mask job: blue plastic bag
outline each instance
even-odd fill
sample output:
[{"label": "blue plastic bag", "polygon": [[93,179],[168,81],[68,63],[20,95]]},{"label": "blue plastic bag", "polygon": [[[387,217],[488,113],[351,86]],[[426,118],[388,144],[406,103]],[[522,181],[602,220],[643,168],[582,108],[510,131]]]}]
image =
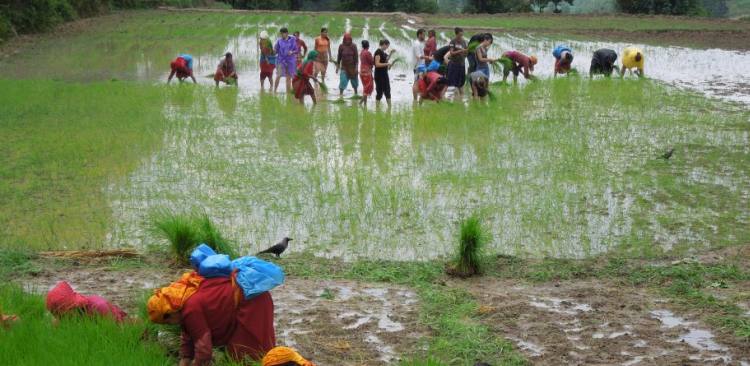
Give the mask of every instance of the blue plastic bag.
[{"label": "blue plastic bag", "polygon": [[206,244],[201,244],[193,250],[190,256],[190,261],[191,265],[194,269],[198,270],[202,261],[208,257],[217,254],[213,249]]},{"label": "blue plastic bag", "polygon": [[232,271],[231,262],[229,256],[224,254],[217,254],[205,258],[201,263],[199,267],[198,273],[205,278],[222,277],[228,277]]},{"label": "blue plastic bag", "polygon": [[285,277],[283,270],[278,266],[270,262],[264,261],[252,256],[245,256],[232,261],[230,271],[237,270],[236,281],[243,291],[245,299],[249,299],[283,284]]}]

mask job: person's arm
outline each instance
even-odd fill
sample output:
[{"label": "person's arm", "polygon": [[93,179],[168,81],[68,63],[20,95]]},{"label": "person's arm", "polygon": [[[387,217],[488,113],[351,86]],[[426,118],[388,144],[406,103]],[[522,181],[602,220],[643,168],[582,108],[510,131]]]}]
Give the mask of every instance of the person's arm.
[{"label": "person's arm", "polygon": [[479,63],[480,62],[487,63],[491,63],[495,61],[495,60],[488,57],[486,57],[482,56],[482,53],[480,49],[478,48],[476,51],[476,57]]},{"label": "person's arm", "polygon": [[191,68],[190,73],[190,77],[194,83],[195,84],[197,84],[197,82],[194,76],[193,71]]},{"label": "person's arm", "polygon": [[380,55],[376,55],[375,58],[375,66],[376,68],[381,67],[389,67],[390,65],[390,63],[382,63],[381,60]]},{"label": "person's arm", "polygon": [[337,57],[335,65],[336,65],[335,71],[338,75],[340,69],[342,57],[342,53],[341,51],[342,45],[340,45],[338,49]]},{"label": "person's arm", "polygon": [[183,331],[183,340],[188,342],[186,346],[184,343],[180,353],[181,358],[193,358],[193,365],[198,366],[209,365],[212,359],[212,350],[213,348],[210,329],[203,313],[199,311],[193,311],[189,313],[183,313],[182,323]]},{"label": "person's arm", "polygon": [[171,72],[168,78],[168,82],[167,83],[169,84],[176,73],[176,70],[171,70]]},{"label": "person's arm", "polygon": [[302,42],[302,47],[304,50],[304,51],[302,55],[304,57],[306,56],[308,52],[308,48],[305,42],[304,41],[300,41]]},{"label": "person's arm", "polygon": [[620,74],[620,77],[623,78],[624,78],[626,70],[626,68],[624,64],[623,64],[621,68],[622,69],[617,69]]},{"label": "person's arm", "polygon": [[480,99],[478,94],[478,90],[474,82],[471,82],[472,94],[473,98],[476,99]]}]

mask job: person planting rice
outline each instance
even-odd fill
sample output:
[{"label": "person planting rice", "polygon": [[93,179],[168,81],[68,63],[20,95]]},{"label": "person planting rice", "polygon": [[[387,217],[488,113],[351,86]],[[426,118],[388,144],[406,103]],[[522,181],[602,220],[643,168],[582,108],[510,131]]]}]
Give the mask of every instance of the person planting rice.
[{"label": "person planting rice", "polygon": [[417,32],[417,39],[413,41],[412,46],[412,53],[415,60],[414,71],[413,94],[413,99],[416,101],[418,97],[418,81],[426,66],[426,57],[424,53],[425,45],[425,30],[420,28]]},{"label": "person planting rice", "polygon": [[427,71],[435,71],[443,75],[444,75],[446,70],[445,63],[446,57],[450,57],[450,52],[451,46],[449,45],[440,48],[433,53],[433,58],[426,70]]},{"label": "person planting rice", "polygon": [[298,52],[297,43],[295,38],[289,35],[287,28],[284,27],[280,29],[280,38],[278,39],[274,48],[276,55],[278,68],[273,91],[276,92],[278,88],[281,77],[284,77],[286,81],[286,92],[289,93],[292,89],[292,79],[296,73],[296,61]]},{"label": "person planting rice", "polygon": [[101,316],[110,318],[118,322],[123,322],[127,314],[118,307],[110,303],[105,299],[96,295],[83,296],[74,291],[70,285],[66,281],[61,281],[53,288],[48,293],[46,299],[46,308],[57,318],[72,315],[78,315]]},{"label": "person planting rice", "polygon": [[554,73],[555,78],[559,74],[565,74],[570,72],[572,64],[573,59],[573,55],[571,49],[567,46],[563,45],[559,45],[554,49],[552,54],[555,59]]},{"label": "person planting rice", "polygon": [[471,84],[472,96],[473,98],[482,100],[488,95],[489,89],[489,79],[483,72],[479,71],[475,71],[469,75],[469,79]]},{"label": "person planting rice", "polygon": [[476,66],[476,71],[480,71],[484,73],[489,79],[490,75],[490,71],[489,64],[495,62],[496,60],[488,57],[488,50],[492,43],[493,39],[491,35],[485,34],[482,39],[480,45],[476,48],[475,52]]},{"label": "person planting rice", "polygon": [[339,84],[340,96],[342,96],[344,91],[349,83],[351,83],[355,95],[357,95],[358,83],[359,85],[357,67],[358,69],[358,51],[356,46],[353,42],[350,33],[345,33],[343,37],[343,42],[338,48],[336,68],[336,73],[339,74],[340,80]]},{"label": "person planting rice", "polygon": [[205,278],[192,271],[184,275],[180,280],[167,287],[160,289],[148,300],[147,307],[150,320],[156,323],[180,325],[182,330],[179,366],[196,366],[211,365],[213,347],[226,347],[226,351],[233,360],[238,361],[248,358],[258,360],[275,346],[273,300],[268,291],[248,299],[242,296],[242,291],[235,283],[235,275]]},{"label": "person planting rice", "polygon": [[273,45],[269,38],[267,31],[261,31],[258,42],[258,45],[260,57],[260,78],[261,90],[264,90],[265,79],[268,79],[270,89],[273,85],[273,72],[275,68],[276,58],[274,52]]},{"label": "person planting rice", "polygon": [[390,44],[389,40],[384,39],[379,42],[379,48],[374,55],[375,65],[374,63],[375,69],[374,77],[376,88],[376,101],[378,102],[385,96],[387,104],[391,106],[391,98],[389,74],[388,71],[392,65],[389,61],[390,53],[386,52]]},{"label": "person planting rice", "polygon": [[296,40],[297,44],[297,49],[301,52],[298,52],[297,57],[297,64],[301,64],[304,59],[305,59],[308,52],[308,48],[305,42],[301,39],[299,31],[295,31],[293,34]]},{"label": "person planting rice", "polygon": [[237,85],[238,78],[233,61],[232,53],[227,52],[224,57],[220,62],[215,73],[214,78],[215,83],[218,88],[220,82],[224,82],[228,84],[233,84]]},{"label": "person planting rice", "polygon": [[306,59],[299,69],[293,80],[293,84],[296,100],[297,98],[302,105],[304,102],[304,96],[307,95],[311,96],[314,105],[316,103],[316,99],[313,87],[310,81],[313,77],[314,69],[314,62],[318,57],[317,51],[310,51]]},{"label": "person planting rice", "polygon": [[262,366],[315,366],[315,364],[305,359],[293,349],[288,347],[278,346],[269,351],[263,358],[261,362]]},{"label": "person planting rice", "polygon": [[420,104],[426,99],[438,102],[442,99],[448,86],[447,79],[442,75],[436,71],[429,71],[419,80],[420,98]]},{"label": "person planting rice", "polygon": [[468,70],[468,74],[469,74],[477,70],[477,66],[476,49],[480,46],[486,37],[489,37],[492,42],[493,38],[490,33],[480,33],[472,36],[469,41],[467,49]]},{"label": "person planting rice", "polygon": [[170,63],[171,72],[168,78],[168,83],[170,83],[175,74],[180,82],[181,82],[188,77],[192,79],[194,83],[198,83],[197,82],[193,74],[193,57],[188,54],[182,54]]},{"label": "person planting rice", "polygon": [[622,67],[620,74],[623,78],[626,71],[635,69],[634,73],[640,77],[644,77],[644,59],[643,52],[639,48],[633,47],[628,47],[623,50]]},{"label": "person planting rice", "polygon": [[610,77],[612,73],[616,68],[615,63],[618,57],[617,53],[613,50],[609,49],[600,49],[595,51],[592,57],[589,74],[590,78],[597,74],[601,74],[607,76],[605,77]]},{"label": "person planting rice", "polygon": [[318,58],[315,62],[314,67],[314,74],[313,76],[317,78],[320,74],[320,80],[325,80],[328,64],[331,58],[331,53],[330,40],[328,37],[328,29],[324,27],[320,29],[321,31],[319,36],[315,38],[314,43],[314,48],[318,53]]},{"label": "person planting rice", "polygon": [[514,83],[516,83],[519,74],[523,73],[525,79],[532,80],[536,78],[530,74],[534,71],[534,66],[537,62],[537,58],[534,56],[528,56],[518,51],[506,51],[502,56],[501,62],[503,65],[503,83],[507,80],[508,75],[512,72],[514,77]]},{"label": "person planting rice", "polygon": [[434,53],[437,49],[436,34],[435,30],[428,30],[428,37],[425,43],[424,54],[426,61],[431,61]]},{"label": "person planting rice", "polygon": [[454,28],[455,38],[449,43],[450,51],[450,58],[448,63],[447,72],[448,85],[456,88],[457,96],[463,96],[463,87],[466,82],[466,65],[465,61],[467,56],[468,51],[467,49],[468,45],[463,37],[463,29],[458,27]]},{"label": "person planting rice", "polygon": [[363,91],[362,97],[360,100],[360,105],[366,105],[367,100],[374,90],[373,70],[374,64],[374,59],[372,54],[369,50],[369,41],[365,40],[361,41],[362,50],[359,56],[360,62],[359,75],[363,88],[362,93]]}]

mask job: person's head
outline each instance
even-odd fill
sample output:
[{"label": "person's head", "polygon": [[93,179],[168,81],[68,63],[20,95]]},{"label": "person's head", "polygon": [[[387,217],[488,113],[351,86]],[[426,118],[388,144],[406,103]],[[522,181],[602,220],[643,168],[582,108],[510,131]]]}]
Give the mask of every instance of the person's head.
[{"label": "person's head", "polygon": [[320,31],[320,35],[323,37],[327,38],[328,36],[328,31],[327,27],[322,27]]},{"label": "person's head", "polygon": [[436,34],[435,30],[429,30],[428,32],[428,36],[429,38],[433,38],[437,35]]},{"label": "person's head", "polygon": [[379,41],[379,48],[384,51],[387,50],[390,44],[389,40],[385,39],[383,39]]},{"label": "person's head", "polygon": [[454,32],[457,37],[463,37],[464,30],[462,28],[458,27],[456,27],[455,29],[454,27]]},{"label": "person's head", "polygon": [[267,31],[264,30],[260,32],[260,39],[264,39],[265,40],[269,38],[269,35]]},{"label": "person's head", "polygon": [[537,64],[538,60],[537,57],[532,55],[533,56],[529,56],[529,59],[530,63],[532,66]]},{"label": "person's head", "polygon": [[232,59],[232,54],[231,52],[227,52],[225,55],[225,57],[226,59],[231,61]]},{"label": "person's head", "polygon": [[365,49],[369,49],[369,41],[367,40],[362,40],[361,43],[362,48]]},{"label": "person's head", "polygon": [[488,91],[488,82],[487,78],[481,78],[475,82],[475,86],[477,90],[477,93],[479,97],[484,97],[487,95]]},{"label": "person's head", "polygon": [[567,63],[569,64],[572,63],[573,59],[574,58],[572,53],[570,52],[565,52],[564,57],[563,55],[563,60]]},{"label": "person's head", "polygon": [[168,313],[164,314],[163,319],[163,324],[169,324],[176,325],[180,324],[182,320],[181,313],[180,311],[176,311],[178,312]]},{"label": "person's head", "polygon": [[487,46],[491,45],[493,42],[493,37],[491,34],[487,33],[485,33],[482,39],[482,45]]},{"label": "person's head", "polygon": [[640,62],[642,59],[643,58],[641,52],[637,52],[635,57],[635,61],[638,62]]},{"label": "person's head", "polygon": [[288,29],[286,27],[282,27],[279,32],[282,38],[284,38],[284,39],[288,38]]},{"label": "person's head", "polygon": [[417,30],[417,39],[420,41],[424,41],[425,37],[425,29],[421,29],[421,28]]},{"label": "person's head", "polygon": [[299,38],[300,37],[300,33],[299,31],[295,31],[293,34],[293,35],[295,38]]},{"label": "person's head", "polygon": [[351,44],[352,42],[352,38],[351,34],[347,32],[348,33],[344,33],[343,38],[343,43],[346,44]]},{"label": "person's head", "polygon": [[308,53],[306,59],[307,62],[311,62],[316,60],[319,54],[318,51],[314,50],[313,50],[309,52]]}]

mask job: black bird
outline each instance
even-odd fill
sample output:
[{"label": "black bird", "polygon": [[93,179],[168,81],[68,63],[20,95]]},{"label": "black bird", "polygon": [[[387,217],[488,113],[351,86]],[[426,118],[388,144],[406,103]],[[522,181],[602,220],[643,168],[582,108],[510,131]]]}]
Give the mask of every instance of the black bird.
[{"label": "black bird", "polygon": [[284,237],[280,242],[263,251],[257,253],[256,255],[267,253],[275,254],[278,259],[282,253],[287,249],[289,242],[293,240],[292,238]]},{"label": "black bird", "polygon": [[669,160],[672,156],[674,152],[674,150],[676,149],[672,148],[670,150],[660,156],[659,159]]}]

